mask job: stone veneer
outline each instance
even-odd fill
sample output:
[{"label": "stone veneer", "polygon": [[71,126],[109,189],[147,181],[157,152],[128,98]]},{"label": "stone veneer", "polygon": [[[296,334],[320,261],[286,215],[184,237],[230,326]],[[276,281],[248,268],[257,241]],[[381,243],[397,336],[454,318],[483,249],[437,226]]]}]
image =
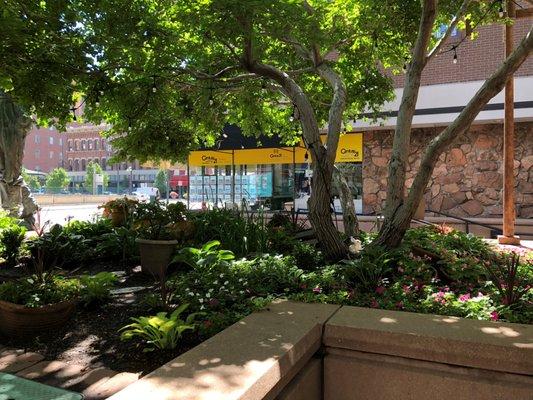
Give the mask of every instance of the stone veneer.
[{"label": "stone veneer", "polygon": [[[461,136],[439,159],[425,193],[426,207],[433,210],[445,212],[455,216],[480,217],[498,217],[502,215],[503,155],[503,140],[502,125],[498,124],[474,125],[466,134]],[[386,181],[388,173],[388,163],[392,149],[393,132],[389,130],[364,132],[363,193],[363,205],[365,213],[380,212],[386,196]],[[516,206],[517,218],[533,218],[533,123],[517,123],[515,127],[516,133],[515,173],[516,181]],[[410,187],[420,163],[420,155],[428,141],[444,128],[413,129],[406,186]]]}]

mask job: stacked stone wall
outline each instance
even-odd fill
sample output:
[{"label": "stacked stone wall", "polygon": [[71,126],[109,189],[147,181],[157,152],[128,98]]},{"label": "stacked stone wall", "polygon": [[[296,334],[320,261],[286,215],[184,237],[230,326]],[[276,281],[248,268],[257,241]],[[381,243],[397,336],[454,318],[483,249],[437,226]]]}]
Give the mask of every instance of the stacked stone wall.
[{"label": "stacked stone wall", "polygon": [[[502,213],[503,163],[503,125],[474,125],[468,132],[457,140],[439,159],[425,193],[426,208],[447,213],[455,216],[472,217],[500,217]],[[386,187],[389,161],[392,150],[393,131],[387,130],[364,132],[363,197],[364,212],[381,212],[386,196]],[[533,218],[533,123],[517,123],[516,131],[515,176],[517,218]],[[410,187],[420,164],[420,155],[427,144],[442,128],[414,129],[412,136],[406,184],[406,188]]]}]

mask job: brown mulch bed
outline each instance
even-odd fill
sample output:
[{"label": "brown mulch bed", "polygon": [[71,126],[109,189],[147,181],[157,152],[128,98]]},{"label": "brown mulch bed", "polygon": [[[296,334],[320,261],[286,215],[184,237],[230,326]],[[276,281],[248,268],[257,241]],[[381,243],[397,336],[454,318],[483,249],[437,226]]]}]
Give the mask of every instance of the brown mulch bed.
[{"label": "brown mulch bed", "polygon": [[[155,314],[142,300],[145,294],[157,290],[155,282],[152,278],[141,273],[138,267],[131,271],[122,271],[120,280],[115,289],[146,287],[141,291],[127,290],[123,293],[115,294],[110,302],[97,309],[86,309],[79,307],[73,317],[64,328],[55,332],[43,332],[32,339],[11,339],[0,336],[0,344],[10,347],[23,349],[41,354],[48,360],[58,360],[88,367],[105,367],[118,372],[131,372],[145,374],[150,372],[193,347],[201,341],[194,335],[183,338],[182,345],[176,349],[150,352],[143,352],[143,348],[133,341],[121,342],[119,329],[131,322],[129,318]],[[102,270],[113,271],[119,270],[108,265],[101,264],[88,268],[80,269],[75,275],[87,273],[94,274]]]}]

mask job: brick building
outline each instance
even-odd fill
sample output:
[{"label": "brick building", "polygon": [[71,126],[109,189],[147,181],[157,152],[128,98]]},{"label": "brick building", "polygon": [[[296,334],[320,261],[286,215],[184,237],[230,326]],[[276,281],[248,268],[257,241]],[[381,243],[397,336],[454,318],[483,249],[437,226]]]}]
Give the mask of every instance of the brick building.
[{"label": "brick building", "polygon": [[[502,217],[503,161],[503,132],[504,96],[503,92],[495,97],[479,115],[469,131],[456,141],[445,154],[441,155],[426,192],[425,199],[427,208],[457,216],[482,217]],[[420,162],[420,155],[424,145],[454,119],[484,82],[496,69],[504,58],[504,27],[499,24],[479,28],[479,35],[474,42],[467,38],[457,49],[457,63],[453,64],[453,52],[440,54],[430,62],[424,72],[414,119],[407,187],[411,185]],[[397,113],[401,100],[404,75],[393,76],[397,98],[385,106],[381,125],[361,121],[355,122],[355,130],[364,133],[363,190],[363,210],[368,213],[379,212],[382,208],[386,193],[386,180]],[[515,141],[516,210],[518,218],[533,218],[533,58],[529,57],[515,75]],[[520,40],[531,27],[533,18],[517,20],[514,26],[516,42]],[[450,40],[451,44],[460,42],[463,38],[463,32],[457,32]]]},{"label": "brick building", "polygon": [[23,166],[27,169],[47,173],[55,168],[64,166],[64,141],[65,135],[52,128],[39,128],[34,126],[26,137],[23,161]]}]

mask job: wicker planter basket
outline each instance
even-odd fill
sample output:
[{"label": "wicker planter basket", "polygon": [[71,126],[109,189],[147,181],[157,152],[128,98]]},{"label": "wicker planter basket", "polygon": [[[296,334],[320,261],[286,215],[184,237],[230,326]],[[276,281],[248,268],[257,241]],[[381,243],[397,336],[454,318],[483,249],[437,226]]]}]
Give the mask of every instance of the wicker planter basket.
[{"label": "wicker planter basket", "polygon": [[5,335],[11,337],[29,337],[36,336],[44,332],[51,332],[63,326],[70,318],[74,312],[76,307],[76,299],[35,308],[31,308],[4,301],[0,301],[0,332]]}]

